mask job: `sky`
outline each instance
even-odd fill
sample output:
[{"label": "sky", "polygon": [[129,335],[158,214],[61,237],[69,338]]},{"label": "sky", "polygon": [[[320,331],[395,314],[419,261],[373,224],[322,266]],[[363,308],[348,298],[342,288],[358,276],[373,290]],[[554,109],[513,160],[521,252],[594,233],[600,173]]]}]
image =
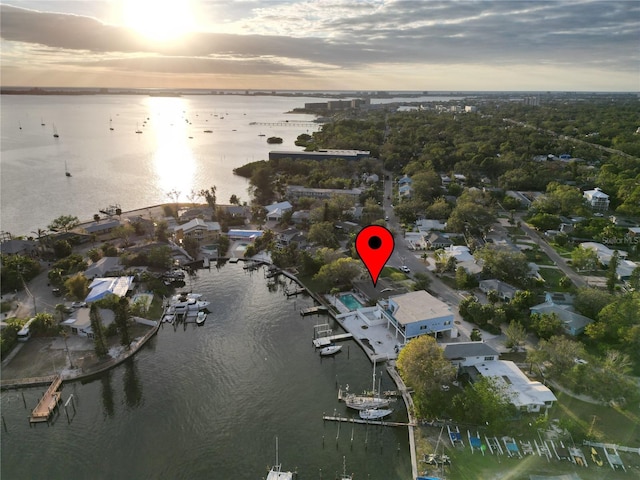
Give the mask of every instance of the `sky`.
[{"label": "sky", "polygon": [[455,91],[640,91],[640,0],[509,1],[296,0],[10,0],[0,4],[1,86],[209,89]]}]

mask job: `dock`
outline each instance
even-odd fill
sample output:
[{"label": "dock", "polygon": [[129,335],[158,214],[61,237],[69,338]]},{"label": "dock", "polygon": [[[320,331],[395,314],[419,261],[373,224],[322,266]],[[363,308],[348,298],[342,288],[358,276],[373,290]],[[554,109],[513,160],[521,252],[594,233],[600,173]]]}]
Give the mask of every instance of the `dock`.
[{"label": "dock", "polygon": [[301,316],[306,316],[316,314],[328,313],[328,308],[325,306],[314,306],[316,307],[311,307],[303,309],[300,312]]},{"label": "dock", "polygon": [[354,336],[350,333],[343,333],[345,334],[340,334],[328,336],[317,338],[313,340],[313,345],[317,348],[325,347],[336,341],[340,341],[350,339]]},{"label": "dock", "polygon": [[30,417],[30,423],[46,422],[49,418],[61,400],[61,394],[59,391],[62,381],[60,375],[56,376],[51,384],[40,400],[37,406],[33,410]]},{"label": "dock", "polygon": [[358,418],[353,418],[333,416],[329,416],[323,415],[323,421],[331,421],[352,423],[385,426],[401,427],[416,426],[411,423],[400,422],[380,421],[370,420],[366,420]]},{"label": "dock", "polygon": [[295,296],[306,293],[306,289],[302,287],[300,287],[293,290],[291,290],[285,289],[285,293],[287,297]]}]

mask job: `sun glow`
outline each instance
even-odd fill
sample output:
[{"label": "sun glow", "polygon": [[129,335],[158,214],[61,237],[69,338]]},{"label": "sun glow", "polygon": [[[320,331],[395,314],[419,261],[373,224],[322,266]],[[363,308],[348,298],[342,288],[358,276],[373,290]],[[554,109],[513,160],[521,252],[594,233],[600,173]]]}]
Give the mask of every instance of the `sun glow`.
[{"label": "sun glow", "polygon": [[194,31],[196,26],[195,17],[189,0],[123,0],[122,5],[123,19],[126,26],[134,30],[143,36],[151,40],[164,42],[174,40],[189,33]]}]

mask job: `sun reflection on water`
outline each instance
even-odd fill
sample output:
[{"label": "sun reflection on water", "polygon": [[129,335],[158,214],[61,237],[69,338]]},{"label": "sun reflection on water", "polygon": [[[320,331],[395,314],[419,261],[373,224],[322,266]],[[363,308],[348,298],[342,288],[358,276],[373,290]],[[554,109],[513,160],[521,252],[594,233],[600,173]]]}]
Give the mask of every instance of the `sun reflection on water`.
[{"label": "sun reflection on water", "polygon": [[155,136],[156,150],[153,161],[157,178],[157,186],[164,193],[172,191],[180,192],[180,200],[183,201],[194,186],[194,176],[196,169],[196,164],[193,152],[189,145],[188,120],[186,113],[186,102],[180,98],[158,97],[149,97],[147,101],[150,114],[149,119],[148,132]]}]

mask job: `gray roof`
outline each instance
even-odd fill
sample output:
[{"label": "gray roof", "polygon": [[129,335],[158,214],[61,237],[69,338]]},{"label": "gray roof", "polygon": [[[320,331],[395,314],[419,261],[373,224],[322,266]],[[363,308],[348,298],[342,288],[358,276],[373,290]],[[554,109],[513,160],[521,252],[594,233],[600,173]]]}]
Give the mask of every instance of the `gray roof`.
[{"label": "gray roof", "polygon": [[444,357],[450,360],[469,357],[490,356],[497,356],[500,354],[492,347],[485,342],[479,341],[481,342],[461,342],[444,344]]}]

